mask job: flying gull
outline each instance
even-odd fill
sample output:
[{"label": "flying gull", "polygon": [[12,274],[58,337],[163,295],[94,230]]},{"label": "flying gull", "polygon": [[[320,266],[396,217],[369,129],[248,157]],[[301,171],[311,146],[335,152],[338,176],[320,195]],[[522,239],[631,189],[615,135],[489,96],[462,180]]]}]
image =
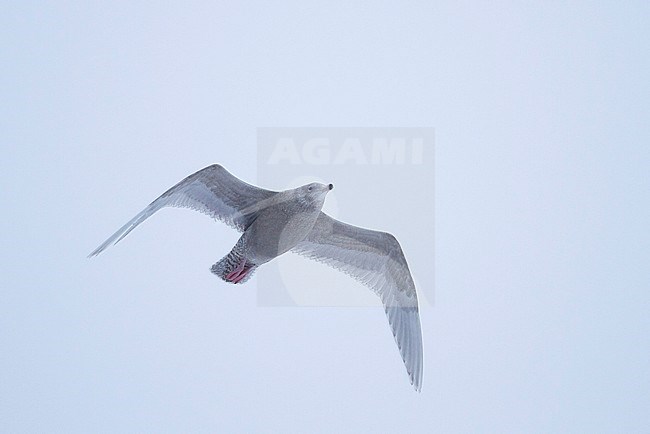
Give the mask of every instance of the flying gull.
[{"label": "flying gull", "polygon": [[211,271],[226,282],[240,284],[246,282],[258,267],[289,251],[297,253],[335,268],[349,275],[372,289],[382,300],[391,328],[412,384],[417,392],[421,390],[423,366],[422,336],[415,285],[400,245],[393,235],[354,226],[336,220],[321,211],[327,193],[334,188],[332,184],[311,183],[294,189],[277,192],[256,187],[239,180],[220,165],[212,165],[187,177],[159,197],[92,252],[89,257],[95,256],[122,239],[143,221],[164,207],[181,207],[193,209],[225,223],[243,234],[229,253],[211,267]]}]

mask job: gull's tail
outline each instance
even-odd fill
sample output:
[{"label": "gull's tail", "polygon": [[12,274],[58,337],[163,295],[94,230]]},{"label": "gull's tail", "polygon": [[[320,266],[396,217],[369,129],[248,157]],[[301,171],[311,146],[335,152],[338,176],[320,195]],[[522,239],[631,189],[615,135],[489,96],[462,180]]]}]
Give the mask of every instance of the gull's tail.
[{"label": "gull's tail", "polygon": [[110,246],[117,243],[121,240],[136,227],[160,209],[164,207],[165,203],[160,203],[160,201],[156,200],[117,231],[92,252],[87,256],[90,258],[96,256]]},{"label": "gull's tail", "polygon": [[243,284],[249,279],[258,267],[259,266],[247,260],[244,254],[243,241],[245,234],[239,240],[231,252],[211,267],[211,272],[227,282],[235,284]]}]

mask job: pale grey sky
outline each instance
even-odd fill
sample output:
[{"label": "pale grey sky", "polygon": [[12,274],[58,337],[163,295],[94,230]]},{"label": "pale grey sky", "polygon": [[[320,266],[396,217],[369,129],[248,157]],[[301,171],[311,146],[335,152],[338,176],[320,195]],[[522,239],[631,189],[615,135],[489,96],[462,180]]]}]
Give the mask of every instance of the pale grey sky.
[{"label": "pale grey sky", "polygon": [[[650,269],[648,265],[650,206],[650,62],[649,5],[645,2],[287,2],[4,2],[0,15],[0,171],[2,207],[0,238],[0,432],[498,432],[650,432]],[[164,210],[96,260],[84,256],[168,187],[207,164],[220,163],[246,181],[257,181],[257,127],[434,127],[435,137],[435,304],[422,307],[425,353],[423,392],[412,391],[380,308],[258,307],[255,281],[239,288],[224,284],[207,271],[238,239],[234,231],[187,210]],[[414,263],[432,252],[380,211],[372,224],[400,235]],[[364,223],[376,201],[346,200],[363,179],[345,186],[337,204],[354,223]],[[404,187],[403,203],[411,203],[416,192]]]}]

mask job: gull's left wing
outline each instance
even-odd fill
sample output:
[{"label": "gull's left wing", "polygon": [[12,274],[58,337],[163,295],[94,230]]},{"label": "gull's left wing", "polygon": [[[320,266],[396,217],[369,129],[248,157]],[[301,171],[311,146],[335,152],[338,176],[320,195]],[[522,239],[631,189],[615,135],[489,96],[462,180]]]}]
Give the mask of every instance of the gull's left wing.
[{"label": "gull's left wing", "polygon": [[310,234],[291,251],[324,263],[342,271],[369,287],[381,298],[394,336],[412,384],[417,391],[421,390],[423,367],[423,353],[421,328],[416,290],[409,268],[400,245],[394,236],[390,234],[361,228],[338,221],[321,212]]},{"label": "gull's left wing", "polygon": [[141,223],[159,210],[165,207],[176,207],[193,209],[225,223],[240,232],[244,232],[247,227],[255,220],[257,213],[267,205],[277,193],[251,185],[237,178],[220,165],[216,164],[207,167],[189,176],[165,192],[92,252],[89,257],[96,256],[112,244],[116,244]]}]

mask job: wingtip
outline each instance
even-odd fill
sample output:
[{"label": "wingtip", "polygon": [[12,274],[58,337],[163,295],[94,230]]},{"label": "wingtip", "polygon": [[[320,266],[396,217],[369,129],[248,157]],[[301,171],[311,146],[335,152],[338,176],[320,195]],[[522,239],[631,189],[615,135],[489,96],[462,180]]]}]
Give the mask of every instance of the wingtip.
[{"label": "wingtip", "polygon": [[104,243],[87,255],[87,258],[90,259],[97,256],[106,249],[109,245],[105,243]]},{"label": "wingtip", "polygon": [[411,380],[410,382],[414,389],[417,393],[421,393],[422,385],[421,381],[420,380],[411,378]]}]

